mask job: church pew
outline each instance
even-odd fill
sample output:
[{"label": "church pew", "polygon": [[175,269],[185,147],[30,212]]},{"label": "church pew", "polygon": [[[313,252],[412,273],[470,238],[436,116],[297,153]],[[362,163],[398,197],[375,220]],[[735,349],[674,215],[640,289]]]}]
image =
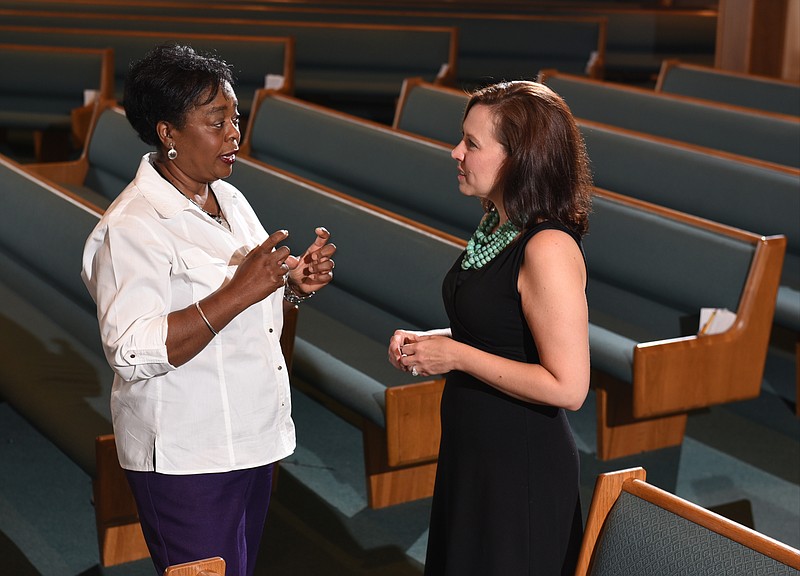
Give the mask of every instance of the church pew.
[{"label": "church pew", "polygon": [[576,117],[673,139],[800,169],[800,117],[763,112],[677,95],[670,95],[616,83],[598,81],[555,71],[543,71],[539,79],[558,93],[566,100]]},{"label": "church pew", "polygon": [[294,81],[294,44],[292,39],[284,37],[233,35],[224,35],[212,32],[200,33],[149,30],[145,31],[126,30],[116,26],[108,30],[83,28],[78,21],[75,27],[71,27],[66,17],[50,23],[54,26],[43,26],[39,18],[31,18],[28,25],[13,25],[6,23],[11,19],[3,15],[0,19],[0,36],[6,42],[18,44],[73,47],[113,48],[114,52],[114,76],[115,98],[121,102],[125,79],[129,66],[157,44],[168,42],[180,42],[189,44],[201,52],[212,52],[234,65],[238,91],[240,110],[244,115],[248,114],[255,90],[264,86],[268,75],[274,78],[274,87],[288,92],[292,92]]},{"label": "church pew", "polygon": [[[454,27],[389,24],[365,24],[278,21],[232,18],[228,12],[209,17],[206,9],[200,17],[194,8],[189,16],[154,16],[138,14],[84,14],[69,12],[40,12],[33,10],[0,10],[0,19],[9,26],[34,26],[69,29],[119,31],[126,34],[144,30],[177,40],[193,35],[223,35],[246,38],[289,37],[293,45],[291,83],[285,91],[311,98],[363,99],[394,102],[405,75],[420,75],[430,81],[449,82],[456,72],[458,37]],[[265,56],[252,47],[229,53],[220,46],[217,51],[236,69],[241,108],[248,113],[254,89],[266,86],[265,73],[286,74],[268,65]]]},{"label": "church pew", "polygon": [[85,137],[86,122],[94,100],[113,97],[114,84],[113,67],[114,57],[113,50],[12,44],[0,44],[0,68],[4,72],[0,78],[0,137],[7,129],[19,129],[33,132],[35,156],[38,161],[64,159],[75,147],[80,148]]},{"label": "church pew", "polygon": [[[767,235],[781,234],[787,237],[787,247],[774,318],[775,324],[797,335],[798,344],[796,352],[798,383],[800,388],[800,222],[796,217],[800,212],[800,170],[764,162],[594,122],[579,119],[578,123],[585,138],[596,185],[610,190],[739,228]],[[396,109],[394,126],[435,140],[452,142],[458,137],[467,95],[459,91],[431,85],[419,79],[408,79]]]},{"label": "church pew", "polygon": [[[433,2],[375,0],[351,2],[304,2],[296,5],[278,1],[229,4],[206,1],[203,8],[215,11],[219,17],[274,20],[279,19],[331,21],[342,18],[355,23],[360,18],[384,18],[390,21],[410,13],[446,15],[456,13],[468,13],[477,16],[543,16],[574,19],[578,18],[603,19],[606,23],[605,60],[603,68],[607,78],[652,82],[657,76],[662,60],[674,58],[705,65],[713,65],[716,45],[717,9],[704,2],[692,5],[689,0],[669,0],[668,7],[652,1],[647,4],[632,2],[627,5],[554,1],[514,2],[471,2],[467,4],[443,1]],[[187,16],[187,3],[179,1],[129,0],[109,2],[105,0],[3,0],[0,4],[23,9],[60,10],[68,2],[71,10],[83,12],[111,12]]]},{"label": "church pew", "polygon": [[[714,404],[756,397],[759,393],[785,242],[785,237],[766,238],[599,190],[595,194],[591,233],[585,240],[590,263],[590,339],[593,351],[593,383],[598,392],[599,456],[606,459],[681,443],[688,411]],[[698,335],[697,317],[701,307],[727,308],[737,314],[735,326],[719,334]],[[326,135],[316,120],[302,126],[284,127],[279,134],[292,133],[300,140],[311,135],[334,146],[342,138]],[[403,187],[406,202],[416,203],[417,210],[440,201],[419,188]],[[240,182],[248,172],[245,158],[235,169],[231,181],[247,191],[270,188]],[[476,206],[472,199],[444,193],[450,212]],[[344,337],[306,349],[306,353],[331,353]],[[330,306],[351,318],[363,306],[336,302]],[[374,404],[353,393],[351,402],[374,415]],[[373,302],[380,297],[364,285],[356,289],[360,299]],[[353,386],[337,383],[326,392],[350,395]],[[412,175],[419,165],[402,155],[404,170]],[[390,320],[382,323],[370,322],[371,330],[389,330]],[[332,190],[330,195],[356,202],[342,190]],[[310,204],[300,211],[308,217],[316,215]],[[329,158],[310,153],[306,163]],[[314,300],[322,303],[338,294],[334,289],[328,297]],[[694,318],[694,327],[686,329],[686,320]],[[426,285],[436,295],[436,283]],[[361,248],[374,244],[360,240]],[[301,106],[313,113],[318,107]],[[460,236],[461,247],[469,233]],[[344,403],[347,397],[339,397],[336,404]],[[387,219],[392,212],[381,208]],[[302,355],[302,343],[294,353]],[[393,314],[398,317],[400,308],[395,306]],[[409,224],[413,220],[394,216]]]},{"label": "church pew", "polygon": [[[587,253],[596,255],[589,272],[595,286],[589,303],[598,323],[591,330],[597,386],[606,402],[598,415],[602,428],[600,457],[609,458],[680,443],[688,410],[759,395],[786,240],[783,236],[768,239],[708,222],[700,218],[667,210],[646,203],[598,192],[595,197],[593,234],[587,237]],[[427,190],[426,161],[387,151],[390,142],[408,141],[407,135],[399,132],[393,137],[367,123],[304,104],[286,96],[265,94],[255,108],[245,155],[328,185],[335,189],[442,229],[432,218],[443,218],[439,202],[446,202],[451,231],[466,240],[477,222],[465,210],[473,204],[447,191],[447,187]],[[696,339],[681,326],[682,318],[693,316],[716,300],[727,304],[713,305],[739,311],[742,332],[730,331],[725,342]],[[397,191],[391,207],[381,198],[370,198],[342,180],[349,177],[370,191],[395,186]],[[390,172],[379,158],[383,152],[387,158],[404,157],[405,177]],[[317,146],[327,146],[327,151],[306,149],[301,144],[313,135]],[[694,287],[708,284],[726,292],[704,295]],[[365,162],[362,168],[346,164],[351,155]],[[762,260],[764,268],[747,274],[756,260]],[[765,300],[756,305],[750,298],[757,291]],[[277,138],[275,134],[292,134],[295,141]],[[730,372],[734,356],[739,358],[736,372]],[[671,361],[684,369],[665,370]],[[712,276],[723,269],[725,280]],[[617,267],[616,259],[626,263],[624,270]],[[632,384],[636,401],[629,398]],[[641,444],[628,440],[645,437]],[[442,154],[432,148],[427,155]],[[654,252],[640,252],[645,245]],[[627,202],[635,207],[619,207]]]},{"label": "church pew", "polygon": [[679,60],[666,60],[662,63],[654,91],[669,94],[676,94],[787,115],[800,116],[800,83],[763,76],[730,71],[683,62]]},{"label": "church pew", "polygon": [[723,571],[738,575],[769,574],[793,574],[800,570],[800,551],[661,489],[647,482],[645,469],[639,467],[600,474],[596,481],[575,576],[587,576],[591,574],[629,574],[633,573],[676,574],[688,570],[693,573],[719,573]]}]

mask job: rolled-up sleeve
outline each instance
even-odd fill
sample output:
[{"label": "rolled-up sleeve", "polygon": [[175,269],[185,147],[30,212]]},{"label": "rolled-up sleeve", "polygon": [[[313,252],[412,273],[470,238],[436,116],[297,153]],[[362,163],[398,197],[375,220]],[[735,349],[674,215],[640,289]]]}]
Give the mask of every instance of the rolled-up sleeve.
[{"label": "rolled-up sleeve", "polygon": [[175,369],[168,361],[166,343],[170,295],[169,273],[171,266],[170,251],[149,228],[145,221],[129,217],[114,222],[114,226],[99,226],[87,241],[84,257],[83,277],[96,303],[104,353],[111,367],[123,380],[130,382],[161,375]]}]

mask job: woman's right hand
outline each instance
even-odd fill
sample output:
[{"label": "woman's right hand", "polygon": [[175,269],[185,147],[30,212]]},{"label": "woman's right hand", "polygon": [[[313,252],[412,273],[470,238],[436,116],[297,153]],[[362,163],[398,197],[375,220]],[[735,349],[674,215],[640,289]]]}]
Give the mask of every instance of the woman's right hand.
[{"label": "woman's right hand", "polygon": [[291,255],[289,247],[278,245],[290,236],[287,230],[279,230],[270,235],[263,243],[255,247],[247,254],[239,265],[231,281],[231,287],[235,286],[238,297],[246,299],[244,304],[248,307],[262,300],[285,285],[285,275],[299,264],[297,258]]},{"label": "woman's right hand", "polygon": [[396,368],[403,371],[408,371],[408,368],[401,363],[401,359],[403,355],[402,348],[405,345],[417,341],[422,332],[402,330],[396,330],[390,340],[388,351],[388,357],[391,364]]}]

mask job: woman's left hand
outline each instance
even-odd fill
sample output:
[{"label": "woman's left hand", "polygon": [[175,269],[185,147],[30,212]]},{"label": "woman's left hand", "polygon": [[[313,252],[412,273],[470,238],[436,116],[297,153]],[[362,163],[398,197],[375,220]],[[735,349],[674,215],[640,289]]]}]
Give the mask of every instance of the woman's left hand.
[{"label": "woman's left hand", "polygon": [[454,356],[457,352],[459,344],[449,337],[437,335],[423,335],[413,340],[408,340],[399,347],[400,355],[397,361],[400,368],[411,373],[415,376],[428,376],[446,373],[456,368]]},{"label": "woman's left hand", "polygon": [[292,265],[287,259],[287,264],[290,268],[288,275],[288,279],[296,293],[307,294],[319,290],[330,282],[333,277],[334,262],[332,258],[336,250],[336,245],[329,243],[330,233],[323,227],[319,227],[315,229],[317,237],[301,257],[296,259],[296,264]]}]

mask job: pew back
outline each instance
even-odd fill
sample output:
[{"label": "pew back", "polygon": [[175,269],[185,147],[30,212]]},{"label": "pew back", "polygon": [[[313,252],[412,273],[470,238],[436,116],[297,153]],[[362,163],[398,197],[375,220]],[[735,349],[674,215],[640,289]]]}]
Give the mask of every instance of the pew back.
[{"label": "pew back", "polygon": [[113,101],[105,100],[95,105],[86,143],[80,157],[76,160],[63,162],[49,162],[27,165],[28,169],[38,175],[53,181],[95,205],[105,210],[134,177],[141,158],[146,153],[153,149],[141,141],[125,117],[124,110]]},{"label": "pew back", "polygon": [[552,71],[544,71],[539,79],[563,97],[576,117],[677,140],[796,168],[800,168],[800,118],[716,104],[693,98],[653,92],[645,89],[598,81]]},{"label": "pew back", "polygon": [[442,86],[436,86],[426,82],[421,78],[405,78],[396,107],[392,126],[395,129],[414,134],[454,146],[460,141],[463,115],[468,98],[467,92]]},{"label": "pew back", "polygon": [[[599,189],[594,196],[591,228],[584,241],[589,267],[590,340],[593,352],[593,368],[619,381],[633,383],[633,416],[642,419],[759,395],[785,244],[785,237],[762,237]],[[702,307],[726,308],[737,314],[736,324],[724,334],[710,336],[699,334],[699,312]],[[688,360],[696,355],[706,358],[698,364]]]},{"label": "pew back", "polygon": [[478,202],[461,196],[457,189],[456,169],[449,147],[395,131],[385,126],[304,102],[298,99],[268,91],[261,91],[241,151],[245,155],[296,174],[437,229],[465,238],[470,235],[482,216],[483,210]]},{"label": "pew back", "polygon": [[673,60],[665,60],[661,66],[655,88],[656,92],[661,92],[698,98],[775,113],[800,116],[800,83],[781,80],[775,78],[735,72]]},{"label": "pew back", "polygon": [[[433,17],[457,17],[467,11],[474,16],[500,15],[504,17],[555,16],[568,19],[583,18],[601,19],[607,22],[605,47],[606,73],[618,78],[651,81],[657,74],[662,61],[670,57],[713,66],[716,43],[717,10],[708,8],[706,3],[688,4],[684,1],[683,6],[674,5],[665,10],[661,2],[637,3],[628,5],[601,3],[594,6],[586,2],[508,2],[470,3],[466,10],[463,3],[441,2],[337,2],[334,6],[327,2],[304,2],[299,6],[278,2],[240,3],[233,6],[210,1],[204,3],[204,8],[220,17],[275,20],[280,19],[353,22],[382,19],[386,22],[416,14],[421,18],[429,14]],[[109,12],[187,16],[187,3],[174,1],[132,0],[108,3],[96,0],[3,0],[8,7],[31,8],[31,3],[41,10],[61,10],[67,1],[71,10],[86,12]],[[576,74],[583,70],[570,70]]]},{"label": "pew back", "polygon": [[[307,95],[334,94],[390,95],[396,97],[404,76],[420,75],[431,81],[449,81],[457,66],[458,35],[454,27],[405,25],[397,23],[340,23],[275,21],[256,19],[231,18],[227,10],[218,17],[197,16],[195,8],[188,8],[185,16],[162,16],[135,14],[115,14],[0,10],[0,14],[7,25],[27,26],[72,27],[88,29],[160,32],[164,34],[206,34],[259,37],[287,37],[292,39],[292,68],[291,85],[284,91]],[[280,74],[273,65],[264,71],[263,55],[256,55],[251,48],[229,55],[220,50],[225,59],[235,66],[239,85],[247,88],[246,98],[249,104],[254,88],[265,86],[265,73]]]},{"label": "pew back", "polygon": [[115,96],[120,102],[124,86],[124,82],[130,63],[141,58],[155,45],[166,42],[185,42],[201,52],[212,52],[234,65],[237,83],[235,87],[241,111],[246,114],[249,110],[255,90],[264,86],[266,75],[275,75],[283,78],[282,90],[291,90],[294,77],[294,47],[293,40],[283,37],[253,36],[230,36],[208,33],[191,33],[167,31],[142,31],[126,30],[115,27],[108,29],[73,28],[65,25],[63,20],[56,26],[49,27],[33,24],[25,26],[7,25],[5,16],[0,27],[0,36],[6,42],[31,45],[113,48],[114,52],[115,73],[114,84],[116,92]]},{"label": "pew back", "polygon": [[89,99],[113,97],[113,50],[66,47],[56,47],[13,44],[0,44],[0,69],[4,70],[0,78],[0,127],[44,129],[52,128],[71,129],[71,112],[83,107]]},{"label": "pew back", "polygon": [[675,574],[688,570],[694,573],[716,573],[723,567],[729,567],[731,574],[745,575],[761,573],[794,575],[800,567],[800,552],[784,544],[647,483],[644,468],[633,468],[598,475],[595,486],[575,575],[580,576],[642,573]]},{"label": "pew back", "polygon": [[[800,212],[800,170],[789,168],[687,144],[588,120],[578,119],[592,165],[595,184],[599,187],[739,228],[767,235],[782,234],[787,237],[787,252],[782,284],[794,293],[779,296],[784,305],[776,318],[782,324],[800,329],[800,299],[795,295],[800,288],[800,222],[796,217]],[[396,109],[394,127],[440,141],[455,141],[460,135],[461,118],[469,96],[464,92],[426,83],[420,79],[407,79]]]},{"label": "pew back", "polygon": [[[79,272],[84,242],[99,220],[99,211],[57,187],[41,182],[10,160],[0,157],[0,194],[7,209],[3,211],[0,229],[0,264],[4,302],[21,304],[3,306],[4,338],[9,362],[4,362],[0,378],[0,394],[91,476],[95,473],[94,436],[112,430],[108,405],[112,376],[102,352],[94,304],[82,283]],[[49,361],[45,363],[41,356],[44,352]]]},{"label": "pew back", "polygon": [[[233,33],[226,27],[232,25],[243,26],[242,33],[256,33],[249,28],[257,24],[277,26],[282,22],[293,29],[288,32],[270,32],[271,35],[293,35],[297,40],[298,89],[302,89],[302,69],[313,60],[320,62],[331,56],[324,53],[322,41],[311,38],[320,31],[347,25],[351,35],[361,33],[350,25],[434,27],[458,29],[458,53],[454,57],[459,67],[459,82],[471,84],[485,82],[487,78],[533,78],[541,68],[557,68],[574,73],[602,77],[605,42],[605,20],[600,17],[491,14],[485,13],[375,10],[311,9],[304,7],[235,7],[210,4],[205,8],[208,14],[223,27],[216,33]],[[102,14],[99,7],[92,11],[70,15],[77,25],[89,27],[111,27],[109,22],[117,21],[128,27],[136,22],[146,21],[149,27],[162,26],[165,21],[175,30],[203,22],[192,7],[185,4],[169,5],[165,3],[157,6],[129,4],[117,8],[117,13]],[[0,15],[9,19],[9,24],[24,24],[28,18],[38,17],[44,26],[62,17],[59,13],[40,10],[0,10]],[[390,58],[386,66],[401,64],[410,72],[415,56],[419,51],[412,46],[397,46],[394,55],[384,50],[380,58]],[[347,56],[356,68],[366,56],[373,57],[379,44],[373,43],[373,50],[355,50]],[[340,39],[336,51],[349,44]]]}]

